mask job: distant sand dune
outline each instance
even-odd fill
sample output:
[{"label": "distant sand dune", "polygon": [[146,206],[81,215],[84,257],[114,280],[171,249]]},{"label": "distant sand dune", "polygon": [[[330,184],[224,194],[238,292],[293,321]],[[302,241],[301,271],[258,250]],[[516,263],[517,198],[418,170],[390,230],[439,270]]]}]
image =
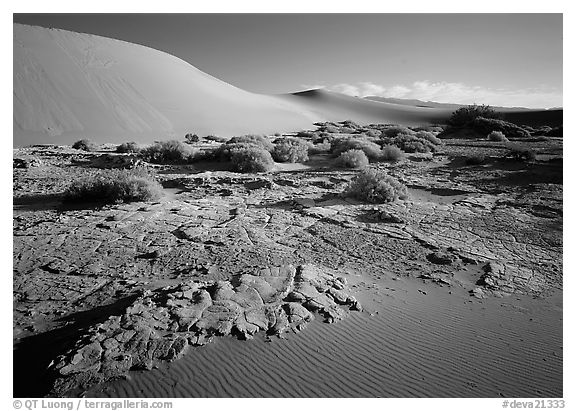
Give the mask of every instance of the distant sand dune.
[{"label": "distant sand dune", "polygon": [[293,131],[311,127],[315,121],[339,121],[349,119],[360,123],[390,122],[416,125],[438,121],[446,117],[447,110],[408,107],[394,104],[374,102],[318,90],[288,95],[263,95],[248,92],[212,77],[180,59],[160,51],[127,42],[91,35],[61,30],[14,24],[14,96],[14,145],[18,146],[34,143],[70,143],[84,137],[99,142],[119,142],[131,139],[144,143],[173,136],[180,138],[189,132],[227,136],[249,133],[267,133]]}]

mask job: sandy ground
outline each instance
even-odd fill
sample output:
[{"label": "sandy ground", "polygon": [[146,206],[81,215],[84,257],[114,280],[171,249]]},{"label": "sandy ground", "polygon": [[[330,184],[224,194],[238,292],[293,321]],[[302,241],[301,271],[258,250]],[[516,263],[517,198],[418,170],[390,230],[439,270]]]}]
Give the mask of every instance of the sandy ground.
[{"label": "sandy ground", "polygon": [[[201,164],[184,167],[156,166],[166,194],[159,202],[123,204],[103,207],[62,205],[61,193],[71,179],[94,170],[90,163],[103,153],[86,153],[64,147],[15,149],[14,157],[26,159],[34,166],[14,170],[14,380],[16,396],[43,396],[54,388],[53,364],[75,344],[90,336],[90,325],[108,331],[108,319],[137,308],[134,299],[143,292],[188,282],[230,281],[236,285],[243,274],[256,275],[264,267],[312,264],[332,283],[336,277],[346,279],[345,291],[361,302],[363,312],[339,309],[343,317],[331,324],[322,322],[321,310],[301,332],[282,334],[283,338],[257,333],[247,342],[232,336],[215,337],[204,346],[190,346],[173,362],[155,361],[148,371],[129,371],[124,379],[86,380],[85,386],[57,395],[223,397],[228,396],[319,397],[562,397],[562,140],[553,139],[527,143],[537,152],[537,161],[528,165],[499,159],[505,150],[499,142],[447,140],[436,155],[413,155],[399,164],[374,164],[409,185],[410,198],[378,207],[338,196],[357,171],[331,168],[328,156],[315,156],[303,165],[281,166],[274,174],[246,175],[207,169]],[[464,156],[474,153],[486,155],[487,164],[465,167]],[[381,218],[381,211],[398,218],[393,222]]]}]

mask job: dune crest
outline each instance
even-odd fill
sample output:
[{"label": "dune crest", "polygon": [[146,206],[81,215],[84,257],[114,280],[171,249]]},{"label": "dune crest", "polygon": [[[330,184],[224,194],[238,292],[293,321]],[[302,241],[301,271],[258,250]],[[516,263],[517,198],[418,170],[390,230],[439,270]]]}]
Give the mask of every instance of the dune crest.
[{"label": "dune crest", "polygon": [[267,133],[291,131],[311,127],[315,121],[339,121],[348,119],[361,123],[378,122],[416,124],[438,121],[446,117],[446,110],[411,107],[365,100],[319,90],[283,95],[265,95],[248,92],[208,75],[183,60],[163,52],[139,45],[99,36],[18,24],[14,24],[13,96],[14,112],[13,122],[15,146],[37,143],[70,143],[81,138],[89,138],[97,142],[120,142],[130,139],[145,143],[172,137],[182,138],[185,133],[210,134],[229,136],[250,133]]}]

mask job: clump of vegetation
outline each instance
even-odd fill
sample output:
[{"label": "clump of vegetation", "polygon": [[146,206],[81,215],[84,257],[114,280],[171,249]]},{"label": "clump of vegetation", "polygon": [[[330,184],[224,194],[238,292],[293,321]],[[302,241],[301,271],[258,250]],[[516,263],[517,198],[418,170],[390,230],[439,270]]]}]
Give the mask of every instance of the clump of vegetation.
[{"label": "clump of vegetation", "polygon": [[267,137],[260,135],[254,135],[248,134],[250,135],[239,136],[233,137],[229,140],[228,140],[226,144],[247,143],[256,145],[270,152],[274,149],[274,145],[272,143]]},{"label": "clump of vegetation", "polygon": [[510,141],[508,139],[502,132],[498,131],[493,131],[488,134],[488,138],[490,141],[501,142],[506,142]]},{"label": "clump of vegetation", "polygon": [[552,128],[549,130],[544,134],[545,136],[554,137],[563,137],[563,126],[559,126],[559,127]]},{"label": "clump of vegetation", "polygon": [[185,142],[188,144],[192,144],[200,141],[200,137],[196,134],[189,133],[185,135]]},{"label": "clump of vegetation", "polygon": [[329,153],[331,149],[331,143],[327,140],[323,140],[323,141],[315,143],[313,146],[309,147],[308,152],[310,154],[320,154]]},{"label": "clump of vegetation", "polygon": [[368,158],[373,161],[377,161],[382,155],[381,150],[379,145],[373,142],[359,138],[338,138],[333,140],[331,144],[331,152],[334,157],[338,157],[342,153],[346,151],[354,149],[363,151]]},{"label": "clump of vegetation", "polygon": [[363,171],[351,181],[345,190],[344,195],[368,202],[377,204],[395,201],[399,199],[404,199],[408,197],[408,192],[406,186],[382,170],[368,169]]},{"label": "clump of vegetation", "polygon": [[396,137],[401,134],[404,135],[411,135],[415,133],[410,129],[406,127],[402,126],[389,126],[384,129],[382,133],[383,137],[387,137],[392,138]]},{"label": "clump of vegetation", "polygon": [[247,144],[238,144],[230,148],[230,160],[235,170],[239,172],[266,172],[270,171],[274,168],[275,164],[270,152],[259,146],[252,144]]},{"label": "clump of vegetation", "polygon": [[94,151],[96,150],[96,146],[94,143],[87,139],[81,139],[83,140],[79,140],[74,143],[73,142],[72,148],[80,150],[89,152]]},{"label": "clump of vegetation", "polygon": [[448,121],[448,124],[453,127],[461,127],[470,126],[477,118],[494,119],[500,119],[501,115],[488,105],[478,105],[474,104],[464,107],[462,107],[453,112],[451,116]]},{"label": "clump of vegetation", "polygon": [[524,147],[519,144],[509,143],[505,146],[508,148],[508,152],[505,157],[510,157],[516,161],[525,162],[530,162],[536,160],[536,155],[534,151],[528,147]]},{"label": "clump of vegetation", "polygon": [[405,153],[399,148],[397,146],[391,145],[387,145],[382,148],[380,160],[385,161],[396,162],[400,161],[405,158]]},{"label": "clump of vegetation", "polygon": [[69,185],[64,194],[65,201],[76,202],[120,203],[124,202],[143,201],[148,201],[155,200],[161,197],[162,193],[162,186],[151,175],[144,172],[139,172],[123,170],[100,170],[95,174],[86,176],[74,181]]},{"label": "clump of vegetation", "polygon": [[275,145],[272,154],[273,160],[280,162],[288,162],[293,163],[308,161],[308,153],[309,147],[307,143],[299,138],[281,138],[274,141]]},{"label": "clump of vegetation", "polygon": [[472,155],[465,158],[465,164],[468,165],[480,165],[485,163],[486,161],[486,157],[480,154],[474,154],[476,155]]},{"label": "clump of vegetation", "polygon": [[474,121],[471,125],[473,129],[485,135],[493,131],[498,131],[502,132],[505,136],[510,137],[530,137],[530,133],[526,130],[512,123],[497,119],[490,118],[478,117]]},{"label": "clump of vegetation", "polygon": [[436,151],[436,145],[430,141],[423,138],[419,138],[412,134],[400,134],[393,138],[386,137],[381,139],[381,144],[386,145],[394,145],[398,147],[403,151],[407,153],[412,153],[416,152],[423,153],[433,152]]},{"label": "clump of vegetation", "polygon": [[212,141],[220,143],[223,143],[229,140],[225,137],[213,135],[208,135],[203,138],[207,141]]},{"label": "clump of vegetation", "polygon": [[127,142],[121,144],[117,146],[116,151],[116,152],[121,153],[137,153],[140,151],[140,147],[134,142]]},{"label": "clump of vegetation", "polygon": [[357,149],[351,149],[340,154],[337,160],[337,164],[342,167],[351,168],[357,168],[362,169],[367,167],[369,163],[369,160],[364,151]]},{"label": "clump of vegetation", "polygon": [[314,138],[318,136],[317,135],[316,132],[308,130],[301,130],[303,131],[299,131],[296,135],[298,137],[310,138]]},{"label": "clump of vegetation", "polygon": [[382,133],[378,130],[373,129],[369,129],[365,131],[365,135],[368,137],[380,137]]},{"label": "clump of vegetation", "polygon": [[194,159],[195,152],[182,142],[175,140],[165,141],[157,142],[151,146],[145,148],[140,151],[140,157],[147,162],[160,164],[173,163],[184,163]]},{"label": "clump of vegetation", "polygon": [[428,131],[424,131],[422,130],[415,133],[415,137],[426,140],[430,142],[434,145],[440,145],[442,144],[442,140],[441,140],[433,133]]}]

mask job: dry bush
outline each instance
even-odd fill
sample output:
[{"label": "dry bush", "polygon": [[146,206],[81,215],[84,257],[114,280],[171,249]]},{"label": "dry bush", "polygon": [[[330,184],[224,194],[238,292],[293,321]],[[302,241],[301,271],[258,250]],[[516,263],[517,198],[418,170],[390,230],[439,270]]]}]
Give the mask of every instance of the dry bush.
[{"label": "dry bush", "polygon": [[524,147],[518,144],[512,143],[507,143],[506,146],[508,150],[506,157],[510,157],[516,161],[525,162],[531,162],[536,160],[536,155],[534,151],[528,147]]},{"label": "dry bush", "polygon": [[400,126],[389,126],[384,129],[382,133],[382,137],[388,137],[393,138],[401,134],[406,135],[410,135],[415,133],[410,129],[406,127]]},{"label": "dry bush", "polygon": [[449,120],[448,119],[448,124],[453,127],[461,127],[470,126],[476,119],[481,117],[487,119],[500,119],[501,115],[488,105],[478,105],[475,104],[464,107],[462,107],[453,112]]},{"label": "dry bush", "polygon": [[271,141],[267,137],[260,135],[252,135],[250,134],[248,135],[233,137],[229,140],[228,140],[226,144],[247,143],[256,145],[270,152],[273,150],[274,146]]},{"label": "dry bush", "polygon": [[98,148],[96,146],[94,143],[87,139],[83,139],[75,142],[72,146],[73,149],[76,149],[89,152],[94,151]]},{"label": "dry bush", "polygon": [[121,153],[137,153],[141,150],[137,143],[133,142],[127,142],[121,144],[117,146],[116,151],[116,152]]},{"label": "dry bush", "polygon": [[412,134],[400,134],[393,138],[385,137],[381,139],[381,145],[394,145],[398,147],[403,151],[407,153],[411,153],[418,152],[423,153],[432,152],[436,151],[436,147],[433,143],[428,140],[423,138],[419,138]]},{"label": "dry bush", "polygon": [[373,161],[377,161],[380,157],[382,153],[379,145],[375,143],[370,141],[357,138],[339,138],[332,141],[331,146],[331,152],[334,157],[338,157],[342,153],[351,149],[362,150],[369,159]]},{"label": "dry bush", "polygon": [[392,145],[387,145],[382,148],[381,153],[380,160],[384,161],[397,162],[402,160],[405,158],[405,154],[401,149],[396,146]]},{"label": "dry bush", "polygon": [[488,139],[491,141],[500,142],[507,142],[509,141],[503,133],[499,131],[493,131],[488,135]]},{"label": "dry bush", "polygon": [[309,154],[322,154],[329,153],[331,149],[331,144],[329,141],[325,140],[323,141],[315,144],[311,147],[308,150]]},{"label": "dry bush", "polygon": [[416,132],[415,137],[422,139],[427,140],[433,144],[436,145],[440,145],[443,143],[442,142],[434,133],[426,131],[420,131]]},{"label": "dry bush", "polygon": [[176,140],[171,140],[167,141],[161,141],[154,144],[141,150],[139,156],[145,161],[158,164],[183,163],[191,161],[194,157],[197,151],[193,149],[181,142]]},{"label": "dry bush", "polygon": [[369,159],[363,151],[358,149],[351,149],[340,154],[337,160],[337,165],[341,167],[352,168],[357,168],[362,169],[367,167],[369,163]]},{"label": "dry bush", "polygon": [[138,201],[149,201],[159,199],[162,195],[162,186],[154,179],[152,175],[142,172],[122,170],[100,170],[92,175],[86,176],[74,181],[69,185],[64,194],[65,201],[76,202],[85,202],[116,203]]},{"label": "dry bush", "polygon": [[266,172],[270,171],[274,168],[275,164],[270,152],[259,146],[251,144],[237,144],[230,148],[230,160],[235,170],[239,172]]},{"label": "dry bush", "polygon": [[275,145],[272,154],[273,160],[280,162],[289,162],[291,163],[304,162],[308,160],[308,153],[309,147],[308,143],[298,138],[280,138],[274,141]]},{"label": "dry bush", "polygon": [[343,195],[376,204],[396,201],[399,199],[404,199],[408,197],[408,192],[406,186],[394,178],[390,176],[384,171],[371,169],[368,169],[363,171],[351,181],[345,190]]}]

